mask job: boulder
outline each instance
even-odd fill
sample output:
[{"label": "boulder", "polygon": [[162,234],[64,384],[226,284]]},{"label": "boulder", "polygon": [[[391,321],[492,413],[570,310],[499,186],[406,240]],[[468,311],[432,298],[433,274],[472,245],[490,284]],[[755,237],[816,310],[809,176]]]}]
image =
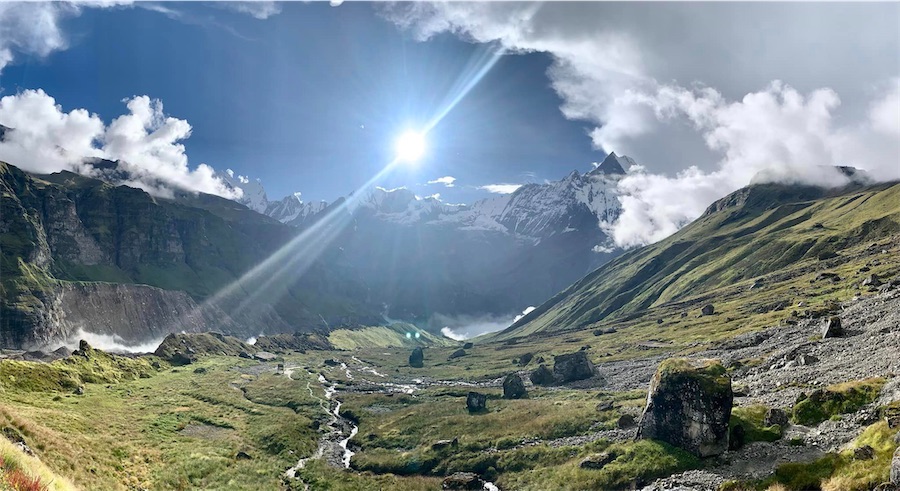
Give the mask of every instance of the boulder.
[{"label": "boulder", "polygon": [[463,349],[472,349],[473,347],[473,343],[471,342],[467,342],[463,344]]},{"label": "boulder", "polygon": [[235,456],[236,461],[237,460],[252,460],[252,456],[249,454],[243,451],[238,451]]},{"label": "boulder", "polygon": [[466,355],[468,353],[463,349],[457,349],[457,350],[450,354],[448,358],[448,360],[452,360]]},{"label": "boulder", "polygon": [[424,353],[421,347],[416,347],[412,352],[409,357],[409,366],[416,368],[422,368],[424,364]]},{"label": "boulder", "polygon": [[890,483],[896,485],[900,485],[900,446],[893,455],[893,456],[890,468]]},{"label": "boulder", "polygon": [[715,309],[713,305],[711,304],[705,304],[701,309],[701,314],[705,316],[713,315],[715,313]]},{"label": "boulder", "polygon": [[771,408],[766,411],[764,422],[764,426],[769,427],[775,425],[779,426],[783,429],[787,426],[789,421],[789,417],[787,413],[781,409],[775,408]]},{"label": "boulder", "polygon": [[470,391],[467,395],[466,404],[467,408],[470,413],[481,412],[486,410],[487,395],[478,392]]},{"label": "boulder", "polygon": [[873,288],[880,286],[882,283],[878,275],[876,274],[871,274],[865,278],[863,281],[861,286]]},{"label": "boulder", "polygon": [[634,417],[629,414],[623,414],[617,419],[616,425],[618,429],[626,429],[630,428],[634,426],[636,422]]},{"label": "boulder", "polygon": [[836,316],[831,316],[824,324],[822,330],[822,338],[825,339],[829,338],[840,337],[844,335],[844,331],[842,327],[840,317]]},{"label": "boulder", "polygon": [[72,351],[67,348],[68,347],[62,346],[51,352],[55,355],[61,358],[66,358],[72,355]]},{"label": "boulder", "polygon": [[255,359],[265,362],[269,362],[273,361],[278,357],[274,353],[263,351],[259,351],[253,355]]},{"label": "boulder", "polygon": [[606,465],[616,459],[616,455],[608,452],[604,452],[599,454],[593,454],[586,457],[580,462],[580,468],[585,469],[592,469],[597,470],[601,469]]},{"label": "boulder", "polygon": [[85,387],[82,385],[80,385],[75,388],[74,393],[76,395],[84,395],[85,391]]},{"label": "boulder", "polygon": [[325,359],[323,363],[327,366],[335,367],[340,365],[340,361],[333,359]]},{"label": "boulder", "polygon": [[521,366],[526,366],[531,362],[533,358],[533,354],[529,352],[528,352],[524,354],[519,358],[518,363]]},{"label": "boulder", "polygon": [[639,423],[638,438],[659,440],[688,451],[700,457],[719,455],[728,449],[729,423],[733,401],[731,380],[723,366],[717,361],[703,360],[669,359],[660,364],[651,382],[647,403]]},{"label": "boulder", "polygon": [[481,480],[477,474],[468,472],[457,472],[445,478],[442,482],[441,489],[446,490],[479,490],[483,489],[485,482]]},{"label": "boulder", "polygon": [[553,375],[559,381],[564,383],[591,378],[594,374],[594,368],[585,351],[579,351],[577,352],[555,356],[554,360]]},{"label": "boulder", "polygon": [[517,399],[524,398],[527,394],[526,388],[522,379],[518,373],[511,373],[504,378],[503,385],[503,397],[506,399]]},{"label": "boulder", "polygon": [[541,364],[537,369],[533,370],[530,374],[530,379],[533,384],[543,386],[552,385],[554,381],[554,377],[552,372],[545,365]]}]

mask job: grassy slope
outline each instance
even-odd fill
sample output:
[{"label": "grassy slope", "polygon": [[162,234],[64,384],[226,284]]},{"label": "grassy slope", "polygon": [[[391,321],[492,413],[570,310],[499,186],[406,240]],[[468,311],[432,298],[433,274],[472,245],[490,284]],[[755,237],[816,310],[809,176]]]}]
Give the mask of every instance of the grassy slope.
[{"label": "grassy slope", "polygon": [[562,330],[586,326],[609,317],[620,317],[652,307],[681,301],[753,278],[784,269],[815,265],[822,253],[835,252],[900,231],[900,184],[870,187],[816,200],[785,203],[769,210],[760,205],[770,196],[774,199],[784,199],[784,188],[776,185],[757,186],[739,192],[750,192],[746,205],[729,207],[705,215],[663,241],[628,253],[597,270],[548,301],[517,324],[496,337],[502,339],[543,331]]}]

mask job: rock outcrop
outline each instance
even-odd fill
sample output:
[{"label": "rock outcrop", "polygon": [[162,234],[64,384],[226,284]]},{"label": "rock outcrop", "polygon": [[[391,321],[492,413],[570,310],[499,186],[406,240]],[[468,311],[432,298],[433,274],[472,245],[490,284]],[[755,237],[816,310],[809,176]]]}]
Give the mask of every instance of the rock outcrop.
[{"label": "rock outcrop", "polygon": [[822,338],[825,339],[829,338],[840,337],[844,335],[844,331],[842,325],[840,317],[836,316],[831,316],[824,324],[822,330]]},{"label": "rock outcrop", "polygon": [[719,455],[728,449],[729,422],[733,401],[731,381],[722,365],[716,361],[692,361],[684,359],[671,359],[663,362],[658,368],[651,382],[647,403],[639,424],[638,437],[663,441],[702,457]]}]

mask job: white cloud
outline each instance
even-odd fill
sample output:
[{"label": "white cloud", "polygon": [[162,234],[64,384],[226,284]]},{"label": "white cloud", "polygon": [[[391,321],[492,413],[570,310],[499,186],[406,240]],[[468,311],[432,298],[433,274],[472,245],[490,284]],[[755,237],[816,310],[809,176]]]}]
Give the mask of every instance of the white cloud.
[{"label": "white cloud", "polygon": [[264,20],[270,17],[281,13],[281,5],[272,1],[228,1],[220,3],[220,5],[231,10],[249,15],[260,20]]},{"label": "white cloud", "polygon": [[[509,53],[544,52],[553,60],[547,76],[562,100],[561,110],[566,117],[596,124],[590,135],[596,147],[634,157],[654,171],[636,167],[620,182],[624,213],[619,221],[608,226],[618,245],[639,245],[662,239],[702,213],[710,202],[749,183],[762,170],[772,180],[832,185],[842,182],[837,172],[823,172],[821,166],[850,165],[863,168],[878,179],[900,178],[900,88],[900,39],[895,35],[899,5],[771,4],[610,3],[598,2],[530,4],[441,2],[390,5],[384,15],[424,39],[446,31],[478,43],[497,43]],[[766,36],[759,37],[759,25],[766,25]],[[506,189],[482,187],[493,192],[510,192]],[[814,52],[828,52],[828,57],[810,56]]]},{"label": "white cloud", "polygon": [[502,183],[500,184],[491,184],[480,186],[477,188],[483,190],[493,193],[498,194],[510,194],[514,192],[522,186],[522,184],[508,184]]},{"label": "white cloud", "polygon": [[445,176],[426,182],[430,185],[435,184],[442,184],[449,188],[455,186],[454,182],[456,181],[456,178],[451,176]]},{"label": "white cloud", "polygon": [[89,158],[100,158],[119,161],[120,168],[128,172],[129,178],[126,184],[143,189],[157,196],[172,197],[174,189],[204,192],[230,198],[238,197],[238,193],[226,186],[215,174],[210,166],[202,163],[194,169],[190,168],[182,141],[190,136],[191,126],[184,120],[165,116],[161,102],[145,96],[138,96],[124,101],[129,113],[116,117],[107,128],[99,116],[84,109],[77,109],[67,112],[50,96],[41,90],[28,90],[0,99],[0,124],[11,128],[0,143],[0,159],[29,171],[43,173],[70,170],[96,176],[99,172],[83,161]]}]

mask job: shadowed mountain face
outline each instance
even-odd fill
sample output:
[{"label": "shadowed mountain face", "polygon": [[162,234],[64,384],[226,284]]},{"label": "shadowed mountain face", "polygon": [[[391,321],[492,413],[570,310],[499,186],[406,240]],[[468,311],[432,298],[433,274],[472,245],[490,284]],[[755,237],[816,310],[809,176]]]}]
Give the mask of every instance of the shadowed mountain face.
[{"label": "shadowed mountain face", "polygon": [[330,250],[317,261],[311,261],[274,286],[251,280],[217,298],[214,294],[232,283],[295,236],[298,230],[253,212],[237,203],[207,195],[186,196],[171,200],[157,199],[140,190],[106,183],[67,172],[43,176],[29,174],[7,164],[0,164],[0,220],[2,255],[2,314],[0,318],[0,345],[27,346],[74,335],[79,330],[120,336],[125,342],[137,342],[169,332],[218,330],[245,336],[268,332],[319,329],[329,326],[372,322],[381,319],[364,286],[341,268]]},{"label": "shadowed mountain face", "polygon": [[578,281],[499,334],[500,338],[521,336],[539,332],[563,330],[587,326],[602,319],[621,317],[655,306],[685,300],[697,294],[773,272],[804,261],[812,263],[833,258],[846,248],[900,232],[900,184],[889,183],[871,186],[856,184],[840,189],[770,184],[754,185],[740,190],[712,204],[704,215],[667,239],[623,255]]}]

